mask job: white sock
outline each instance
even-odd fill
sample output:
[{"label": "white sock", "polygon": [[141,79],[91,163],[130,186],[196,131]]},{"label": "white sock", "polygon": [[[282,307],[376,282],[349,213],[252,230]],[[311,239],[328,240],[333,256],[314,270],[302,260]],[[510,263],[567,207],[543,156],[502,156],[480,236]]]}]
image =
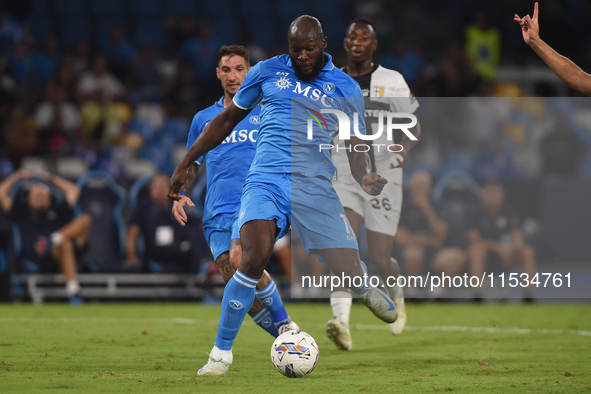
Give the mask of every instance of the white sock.
[{"label": "white sock", "polygon": [[66,284],[66,290],[68,297],[74,296],[78,294],[80,290],[79,281],[78,283],[77,279],[69,280]]},{"label": "white sock", "polygon": [[217,359],[221,358],[224,361],[230,364],[232,364],[233,360],[233,355],[231,350],[222,350],[220,349],[216,346],[215,345],[210,353],[210,357]]},{"label": "white sock", "polygon": [[336,291],[331,293],[330,301],[334,317],[336,319],[342,323],[349,329],[349,320],[352,302],[352,295],[348,292],[340,291]]},{"label": "white sock", "polygon": [[50,235],[50,238],[52,246],[58,246],[62,243],[64,238],[62,234],[58,232],[55,232]]}]

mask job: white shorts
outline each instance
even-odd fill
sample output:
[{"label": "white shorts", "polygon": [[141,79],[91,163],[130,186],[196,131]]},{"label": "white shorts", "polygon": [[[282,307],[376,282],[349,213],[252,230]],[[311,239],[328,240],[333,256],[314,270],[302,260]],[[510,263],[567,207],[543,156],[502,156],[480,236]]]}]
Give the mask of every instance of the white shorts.
[{"label": "white shorts", "polygon": [[363,218],[362,222],[368,230],[392,236],[396,234],[400,216],[403,192],[402,185],[389,182],[385,185],[380,195],[376,196],[372,196],[366,193],[351,175],[343,175],[337,180],[333,180],[333,186],[337,193],[344,208],[349,208],[358,214]]}]

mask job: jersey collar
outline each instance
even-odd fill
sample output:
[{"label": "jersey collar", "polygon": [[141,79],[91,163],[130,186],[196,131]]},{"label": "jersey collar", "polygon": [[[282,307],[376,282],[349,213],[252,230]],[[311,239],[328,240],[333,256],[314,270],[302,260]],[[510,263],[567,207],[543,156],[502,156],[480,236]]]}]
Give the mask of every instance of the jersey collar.
[{"label": "jersey collar", "polygon": [[222,96],[219,101],[217,101],[215,105],[220,107],[224,108],[223,99],[224,101],[225,96]]}]

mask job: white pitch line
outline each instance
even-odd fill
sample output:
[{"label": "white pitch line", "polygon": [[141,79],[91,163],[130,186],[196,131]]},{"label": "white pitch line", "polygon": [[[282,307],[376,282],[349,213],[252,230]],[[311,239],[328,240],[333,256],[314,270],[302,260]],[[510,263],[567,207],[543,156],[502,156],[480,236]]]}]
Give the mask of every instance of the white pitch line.
[{"label": "white pitch line", "polygon": [[[183,318],[0,318],[0,323],[101,323],[105,324],[112,323],[157,323],[194,325],[203,324],[218,325],[218,320],[193,319]],[[470,332],[500,333],[519,334],[535,334],[558,335],[568,334],[586,336],[591,336],[591,331],[575,330],[543,329],[511,328],[483,327],[455,326],[407,326],[404,330],[417,332],[422,331]],[[388,326],[384,324],[378,325],[354,324],[350,327],[360,330],[386,330]],[[324,327],[325,324],[297,322],[304,326]],[[255,325],[251,320],[245,320],[243,324],[248,325]]]}]

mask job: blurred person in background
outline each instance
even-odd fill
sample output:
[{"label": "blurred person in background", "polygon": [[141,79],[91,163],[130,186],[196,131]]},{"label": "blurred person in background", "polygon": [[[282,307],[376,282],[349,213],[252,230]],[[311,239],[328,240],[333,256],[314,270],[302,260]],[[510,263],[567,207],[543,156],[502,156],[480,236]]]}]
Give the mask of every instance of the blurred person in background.
[{"label": "blurred person in background", "polygon": [[50,151],[54,151],[58,150],[68,154],[69,147],[81,133],[82,123],[82,119],[78,107],[74,104],[67,101],[67,95],[65,90],[59,86],[46,89],[46,99],[37,108],[34,115],[35,122],[40,132],[40,142],[44,149]]},{"label": "blurred person in background", "polygon": [[[471,221],[467,234],[470,271],[470,276],[482,277],[485,272],[488,256],[493,255],[500,259],[503,269],[507,271],[513,264],[518,264],[522,273],[529,275],[528,280],[532,280],[536,270],[535,251],[531,245],[524,243],[523,237],[520,227],[519,219],[515,212],[505,201],[505,195],[503,187],[499,182],[490,181],[485,184],[482,193],[482,207],[471,215]],[[532,293],[533,287],[530,282],[525,289],[525,302],[533,302],[533,297]],[[473,288],[474,297],[477,302],[481,301],[480,288]]]},{"label": "blurred person in background", "polygon": [[79,293],[80,287],[77,278],[77,259],[85,247],[87,242],[92,218],[87,214],[74,215],[74,208],[80,193],[79,188],[74,184],[60,177],[44,172],[39,174],[42,179],[56,187],[63,193],[64,197],[62,201],[53,196],[50,187],[43,183],[33,183],[26,198],[13,201],[10,191],[17,181],[30,179],[33,174],[25,170],[20,170],[7,177],[0,185],[0,203],[11,221],[18,226],[22,244],[22,257],[26,260],[20,267],[22,273],[51,273],[61,271],[65,278],[66,286],[66,291],[71,303],[80,303]]},{"label": "blurred person in background", "polygon": [[500,62],[501,44],[501,35],[498,29],[489,25],[488,19],[486,13],[482,11],[478,11],[474,17],[474,23],[468,26],[465,31],[466,43],[466,54],[472,64],[477,75],[483,79],[490,80],[494,79]]},{"label": "blurred person in background", "polygon": [[[438,249],[442,246],[447,234],[447,228],[445,224],[440,218],[431,200],[432,180],[430,174],[424,171],[415,171],[410,178],[409,191],[409,198],[404,200],[400,222],[396,236],[396,242],[402,249],[401,254],[406,276],[420,276],[423,272],[424,261],[433,259],[436,255]],[[418,294],[417,289],[409,287],[406,291],[408,298],[415,298]]]},{"label": "blurred person in background", "polygon": [[540,142],[539,150],[542,160],[542,174],[545,176],[561,178],[571,178],[579,175],[579,162],[586,156],[587,152],[585,144],[571,131],[568,116],[564,111],[558,111],[554,130],[547,134]]},{"label": "blurred person in background", "polygon": [[161,272],[174,273],[178,272],[191,273],[197,273],[200,256],[207,253],[204,242],[199,242],[200,231],[197,218],[192,218],[186,226],[180,225],[175,219],[171,212],[173,202],[167,197],[169,178],[165,173],[154,176],[149,186],[149,197],[141,200],[137,209],[133,214],[127,232],[127,255],[124,268],[134,268],[141,271],[142,265],[142,259],[139,255],[137,239],[141,233],[144,241],[145,251],[143,258],[147,264],[149,270],[153,272]]},{"label": "blurred person in background", "polygon": [[102,49],[104,50],[108,59],[109,65],[114,75],[120,80],[124,81],[128,79],[130,68],[137,57],[137,53],[131,41],[126,38],[122,25],[116,24],[109,29],[109,38]]},{"label": "blurred person in background", "polygon": [[572,88],[590,96],[591,94],[591,75],[583,71],[569,59],[561,55],[542,40],[539,35],[540,28],[539,25],[539,6],[537,1],[534,5],[533,18],[528,14],[521,19],[516,13],[513,19],[520,25],[525,43],[531,47],[550,68],[554,73]]},{"label": "blurred person in background", "polygon": [[26,116],[24,111],[21,105],[15,105],[10,110],[8,118],[3,126],[2,134],[5,147],[4,155],[13,163],[16,168],[20,167],[21,160],[27,157],[34,156],[39,152],[40,146],[38,138],[38,131],[33,119]]},{"label": "blurred person in background", "polygon": [[176,65],[177,71],[175,79],[167,95],[167,112],[169,116],[181,116],[187,119],[191,119],[195,114],[203,103],[202,97],[204,94],[202,88],[196,80],[193,69],[190,63],[184,60],[178,60]]}]

